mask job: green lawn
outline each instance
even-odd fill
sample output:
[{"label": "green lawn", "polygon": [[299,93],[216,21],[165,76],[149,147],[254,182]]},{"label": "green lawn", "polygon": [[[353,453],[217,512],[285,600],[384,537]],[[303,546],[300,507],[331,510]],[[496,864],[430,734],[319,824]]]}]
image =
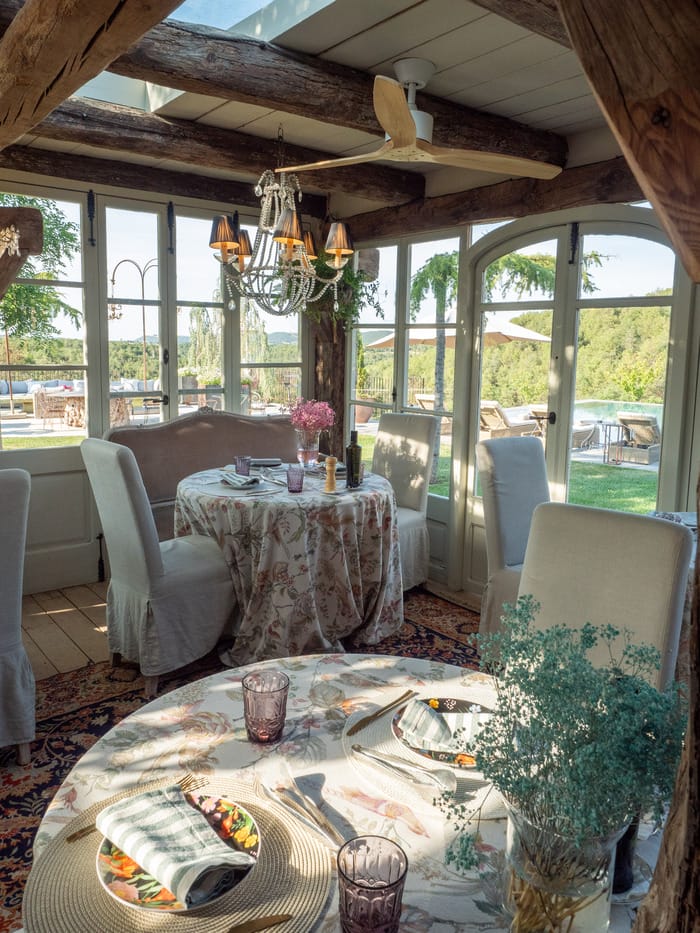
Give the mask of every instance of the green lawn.
[{"label": "green lawn", "polygon": [[[657,485],[657,472],[640,470],[605,464],[594,464],[572,461],[570,470],[569,503],[600,507],[643,514],[656,509]],[[436,495],[447,496],[449,491],[449,461],[450,447],[442,445],[439,463],[437,482],[431,484],[430,492]],[[371,463],[375,439],[371,434],[359,437],[363,450],[363,459],[368,467]]]},{"label": "green lawn", "polygon": [[595,464],[572,461],[571,466],[569,484],[569,503],[610,508],[616,510],[644,514],[656,508],[658,474],[654,471],[633,469],[607,464]]},{"label": "green lawn", "polygon": [[19,437],[21,436],[0,436],[0,449],[7,450],[38,448],[57,447],[72,446],[79,445],[85,437],[84,433],[76,435],[69,435],[55,436],[51,435]]}]

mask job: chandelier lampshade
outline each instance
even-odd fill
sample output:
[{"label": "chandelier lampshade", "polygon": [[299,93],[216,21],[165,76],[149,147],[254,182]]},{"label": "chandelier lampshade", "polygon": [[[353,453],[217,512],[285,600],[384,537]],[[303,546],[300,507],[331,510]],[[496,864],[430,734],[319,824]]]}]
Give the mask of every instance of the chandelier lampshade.
[{"label": "chandelier lampshade", "polygon": [[325,251],[333,258],[331,264],[334,269],[341,269],[347,263],[349,256],[353,254],[354,249],[350,235],[346,225],[341,222],[332,222],[325,247]]},{"label": "chandelier lampshade", "polygon": [[344,223],[332,222],[326,245],[327,263],[331,276],[321,275],[314,262],[319,257],[311,231],[303,231],[299,208],[302,195],[296,176],[267,170],[259,179],[254,192],[261,200],[260,217],[252,246],[247,231],[240,228],[238,214],[214,217],[209,245],[220,252],[216,257],[223,263],[225,280],[231,298],[237,294],[253,303],[264,312],[278,316],[304,312],[308,303],[319,300],[331,287],[334,293],[334,306],[337,311],[337,286],[344,268],[354,251],[351,238]]},{"label": "chandelier lampshade", "polygon": [[303,234],[303,241],[307,256],[312,261],[318,259],[318,252],[312,232],[307,230]]},{"label": "chandelier lampshade", "polygon": [[214,217],[212,225],[212,229],[209,244],[211,248],[220,250],[222,262],[227,262],[229,254],[235,252],[239,247],[238,215],[237,212],[233,215],[219,215]]}]

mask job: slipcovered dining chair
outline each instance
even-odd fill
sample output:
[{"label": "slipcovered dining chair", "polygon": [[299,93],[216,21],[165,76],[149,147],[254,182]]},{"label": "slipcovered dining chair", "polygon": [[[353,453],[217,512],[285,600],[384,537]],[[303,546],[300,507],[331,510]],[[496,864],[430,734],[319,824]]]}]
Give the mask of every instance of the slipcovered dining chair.
[{"label": "slipcovered dining chair", "polygon": [[521,568],[524,559],[532,515],[536,506],[550,499],[543,444],[539,437],[504,437],[484,440],[476,443],[476,460],[482,495],[485,529],[488,571],[487,582],[482,597],[479,632],[492,633],[498,630],[504,603],[514,604],[517,599]]},{"label": "slipcovered dining chair", "polygon": [[373,455],[372,471],[388,479],[394,490],[398,508],[397,516],[403,585],[403,589],[407,590],[424,582],[428,577],[430,544],[426,518],[428,493],[438,421],[431,415],[384,412],[380,417]]},{"label": "slipcovered dining chair", "polygon": [[155,695],[159,675],[175,670],[207,654],[223,634],[229,633],[235,602],[232,579],[221,549],[212,537],[195,535],[159,542],[153,517],[142,479],[133,452],[123,445],[89,437],[81,443],[81,451],[95,499],[108,550],[111,574],[107,597],[107,618],[109,650],[115,661],[122,657],[137,663],[146,680],[146,696]]},{"label": "slipcovered dining chair", "polygon": [[35,678],[21,637],[23,578],[31,482],[30,473],[21,469],[2,469],[0,473],[0,514],[2,518],[2,532],[0,536],[0,746],[17,745],[17,759],[20,764],[28,764],[30,760],[30,744],[35,736]]},{"label": "slipcovered dining chair", "polygon": [[[692,534],[685,526],[662,518],[560,503],[547,503],[537,507],[534,513],[519,585],[519,596],[532,595],[541,607],[534,621],[539,629],[562,623],[575,627],[588,622],[596,625],[609,624],[631,631],[635,642],[654,645],[661,653],[661,665],[655,685],[662,689],[674,678],[692,549]],[[589,654],[594,664],[609,662],[608,648],[601,644]]]}]

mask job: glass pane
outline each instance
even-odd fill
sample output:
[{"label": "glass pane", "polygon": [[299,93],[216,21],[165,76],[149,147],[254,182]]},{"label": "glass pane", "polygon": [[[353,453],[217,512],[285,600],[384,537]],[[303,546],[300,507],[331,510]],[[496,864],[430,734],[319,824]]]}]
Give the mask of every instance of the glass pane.
[{"label": "glass pane", "polygon": [[[424,324],[424,327],[411,326],[407,329],[408,359],[407,380],[402,392],[403,404],[439,413],[452,411],[454,401],[455,328],[444,325],[454,324],[456,318],[459,263],[459,239],[452,238],[411,245],[410,252],[410,282],[408,320],[413,324]],[[429,492],[448,496],[452,439],[452,418],[440,417]]]},{"label": "glass pane", "polygon": [[195,306],[178,303],[178,376],[179,414],[186,413],[204,405],[216,408],[223,408],[223,312],[221,306],[203,304]]},{"label": "glass pane", "polygon": [[552,322],[552,311],[527,311],[514,316],[512,312],[489,312],[482,315],[480,409],[480,424],[479,439],[534,435],[544,438],[543,424],[548,407],[548,377]]},{"label": "glass pane", "polygon": [[107,265],[111,291],[109,296],[116,299],[125,298],[144,298],[148,300],[159,300],[158,263],[158,216],[154,213],[111,208],[107,208],[106,214],[107,230]]},{"label": "glass pane", "polygon": [[241,363],[250,364],[273,362],[291,362],[300,363],[301,357],[299,315],[279,316],[271,315],[261,311],[250,302],[243,300],[241,304]]},{"label": "glass pane", "polygon": [[[85,435],[86,372],[84,346],[84,297],[82,288],[66,286],[61,282],[82,281],[82,266],[80,228],[80,204],[70,201],[58,201],[0,192],[0,206],[37,207],[43,215],[44,247],[40,256],[29,256],[21,269],[22,278],[10,285],[0,304],[0,331],[3,336],[0,354],[0,448],[10,449],[78,444]],[[30,286],[25,280],[42,278],[51,284]]]},{"label": "glass pane", "polygon": [[290,408],[293,403],[301,394],[301,367],[257,367],[251,366],[242,370],[241,387],[241,411],[246,414],[259,415],[281,413]]},{"label": "glass pane", "polygon": [[389,406],[393,403],[394,373],[394,355],[395,331],[389,330],[381,332],[382,336],[378,336],[379,331],[354,331],[355,343],[353,350],[351,394],[354,399],[377,401]]},{"label": "glass pane", "polygon": [[[427,410],[452,411],[454,404],[454,376],[456,331],[453,327],[424,329],[410,328],[408,332],[408,379],[406,404]],[[436,381],[440,375],[440,382]]]},{"label": "glass pane", "polygon": [[668,295],[673,287],[675,258],[671,249],[658,243],[636,237],[613,235],[584,235],[582,250],[583,261],[579,287],[580,298],[590,297],[594,294],[609,297],[626,297],[662,294]]},{"label": "glass pane", "polygon": [[204,219],[178,216],[176,222],[177,249],[176,254],[177,292],[178,303],[186,301],[197,302],[221,302],[221,266],[209,245],[211,221]]},{"label": "glass pane", "polygon": [[535,244],[501,256],[489,265],[484,272],[482,287],[482,302],[509,302],[538,300],[552,297],[554,290],[557,248],[557,242],[552,240]]},{"label": "glass pane", "polygon": [[[107,208],[107,252],[109,283],[109,295],[107,308],[108,326],[110,397],[124,400],[131,419],[139,423],[161,420],[160,321],[158,245],[158,215],[149,212]],[[112,418],[121,417],[121,407],[111,402]]]},{"label": "glass pane", "polygon": [[571,454],[568,485],[568,502],[645,514],[656,507],[670,321],[670,307],[661,306],[653,308],[586,309],[579,311],[574,418],[570,442]]},{"label": "glass pane", "polygon": [[[374,294],[372,301],[368,301],[361,307],[358,322],[363,325],[390,325],[395,323],[397,246],[389,246],[371,250],[363,250],[362,254],[373,253],[373,263],[366,263],[369,282],[376,282],[376,289],[372,290]],[[380,314],[374,304],[379,304],[382,310]]]}]

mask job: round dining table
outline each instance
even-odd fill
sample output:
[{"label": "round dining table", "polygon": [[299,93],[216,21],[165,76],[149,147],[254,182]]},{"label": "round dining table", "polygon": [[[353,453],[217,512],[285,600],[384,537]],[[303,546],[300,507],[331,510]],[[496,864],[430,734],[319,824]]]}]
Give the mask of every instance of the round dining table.
[{"label": "round dining table", "polygon": [[307,469],[301,494],[287,492],[284,469],[252,471],[258,483],[246,489],[226,485],[226,470],[212,469],[188,476],[178,483],[175,506],[175,535],[200,534],[214,536],[221,548],[231,573],[238,610],[234,645],[222,659],[233,667],[256,660],[322,651],[344,651],[350,638],[352,645],[374,644],[397,631],[403,623],[403,598],[396,501],[390,482],[377,474],[366,474],[361,486],[350,490],[339,477],[335,493],[325,492],[325,475]]},{"label": "round dining table", "polygon": [[[23,912],[26,933],[116,933],[120,930],[225,933],[235,929],[241,916],[293,915],[273,928],[281,933],[336,933],[339,929],[337,879],[334,862],[339,840],[367,833],[389,837],[405,850],[409,863],[400,928],[403,933],[449,933],[508,930],[509,920],[502,906],[505,822],[497,794],[468,769],[424,758],[403,739],[398,725],[405,702],[383,713],[379,711],[411,689],[421,699],[461,700],[488,709],[495,701],[494,680],[483,673],[427,660],[349,653],[284,658],[220,672],[163,695],[129,716],[97,742],[74,767],[48,807],[34,843],[35,860],[25,892]],[[101,807],[141,789],[182,778],[183,773],[248,808],[259,823],[260,845],[258,864],[233,891],[205,908],[166,916],[110,897],[97,877],[96,856],[103,841],[97,831],[89,832]],[[471,809],[482,808],[479,835],[480,866],[462,877],[445,861],[454,830],[436,802],[436,791],[386,770],[352,751],[354,743],[381,755],[397,755],[412,767],[448,767],[456,774],[458,799]],[[291,679],[284,730],[279,742],[268,745],[249,742],[244,722],[241,680],[249,670],[282,669]],[[293,779],[331,825],[335,837],[330,839],[282,801]],[[630,930],[631,909],[614,907],[611,929],[619,933]],[[380,715],[350,736],[351,728],[373,712]],[[87,827],[88,833],[71,843],[76,830]]]}]

